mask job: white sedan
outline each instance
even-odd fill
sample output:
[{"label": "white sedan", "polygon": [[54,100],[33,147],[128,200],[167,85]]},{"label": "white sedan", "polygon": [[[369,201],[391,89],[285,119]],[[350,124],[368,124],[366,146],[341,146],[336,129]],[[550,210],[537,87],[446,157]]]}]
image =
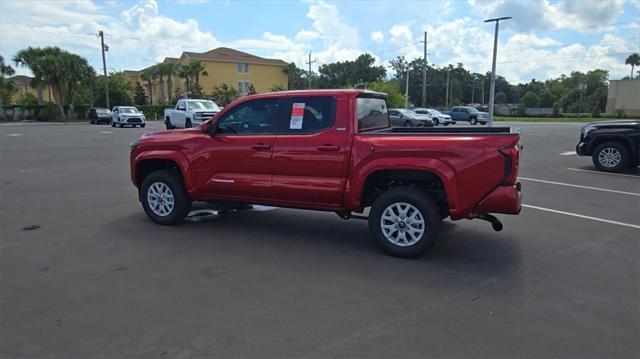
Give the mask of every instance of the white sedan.
[{"label": "white sedan", "polygon": [[452,120],[450,115],[443,114],[438,111],[433,109],[421,108],[413,108],[412,111],[422,115],[426,115],[433,120],[435,126],[442,124],[446,126],[450,124],[456,124]]}]

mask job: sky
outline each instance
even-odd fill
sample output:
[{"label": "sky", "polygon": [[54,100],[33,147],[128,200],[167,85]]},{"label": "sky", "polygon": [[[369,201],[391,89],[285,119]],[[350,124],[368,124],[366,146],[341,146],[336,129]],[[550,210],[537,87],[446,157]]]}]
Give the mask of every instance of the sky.
[{"label": "sky", "polygon": [[[352,60],[362,53],[371,53],[379,65],[389,66],[389,61],[401,55],[410,60],[422,57],[424,30],[428,35],[428,63],[437,66],[462,63],[471,71],[483,73],[491,70],[494,24],[482,22],[490,17],[513,16],[512,20],[501,22],[499,35],[497,73],[516,83],[553,78],[575,71],[586,71],[598,68],[609,70],[611,80],[630,75],[630,67],[623,62],[629,54],[640,51],[640,0],[556,0],[532,0],[334,1],[324,0],[278,1],[137,0],[97,1],[0,0],[0,54],[8,61],[19,50],[28,46],[57,46],[85,57],[97,71],[102,69],[98,31],[103,29],[109,49],[106,66],[110,71],[137,70],[169,57],[179,57],[183,51],[203,52],[217,47],[224,46],[264,57],[282,59],[304,68],[311,51],[314,72],[321,65],[337,61]],[[28,69],[16,68],[18,74],[29,74]]]}]

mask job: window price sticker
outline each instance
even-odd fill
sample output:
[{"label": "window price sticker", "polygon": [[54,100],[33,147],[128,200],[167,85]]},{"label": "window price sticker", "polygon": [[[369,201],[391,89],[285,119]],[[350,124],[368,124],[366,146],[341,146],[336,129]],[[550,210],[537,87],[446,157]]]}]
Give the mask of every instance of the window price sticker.
[{"label": "window price sticker", "polygon": [[291,116],[290,123],[290,129],[302,129],[304,113],[305,105],[305,103],[293,103]]}]

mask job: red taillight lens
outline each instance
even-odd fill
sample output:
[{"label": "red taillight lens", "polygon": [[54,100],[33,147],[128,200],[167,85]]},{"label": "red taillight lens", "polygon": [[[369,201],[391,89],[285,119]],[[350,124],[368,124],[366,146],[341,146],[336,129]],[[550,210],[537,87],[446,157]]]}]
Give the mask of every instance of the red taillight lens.
[{"label": "red taillight lens", "polygon": [[521,144],[517,143],[510,147],[502,147],[498,150],[504,155],[505,159],[504,175],[503,180],[503,184],[511,185],[516,183],[517,179],[517,174],[519,163],[519,157],[520,145]]}]

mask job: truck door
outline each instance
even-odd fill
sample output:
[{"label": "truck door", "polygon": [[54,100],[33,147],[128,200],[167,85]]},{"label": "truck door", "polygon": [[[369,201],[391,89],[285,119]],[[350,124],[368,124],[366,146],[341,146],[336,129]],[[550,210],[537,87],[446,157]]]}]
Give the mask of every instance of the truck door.
[{"label": "truck door", "polygon": [[285,114],[279,127],[279,134],[274,144],[272,190],[279,200],[292,204],[298,203],[326,207],[333,207],[341,204],[348,171],[346,158],[348,153],[348,105],[346,99],[338,99],[333,96],[304,96],[302,97],[292,97],[286,107]]},{"label": "truck door", "polygon": [[186,101],[178,101],[177,105],[176,106],[176,111],[173,112],[173,115],[171,119],[172,125],[177,127],[178,128],[185,128]]},{"label": "truck door", "polygon": [[283,107],[280,103],[287,100],[273,99],[250,100],[235,106],[219,118],[216,122],[216,133],[209,139],[210,143],[206,147],[206,161],[207,180],[204,192],[218,198],[254,200],[267,199],[273,197],[270,191],[271,185],[272,160],[273,146],[277,131],[276,124],[278,116],[282,116]]}]

